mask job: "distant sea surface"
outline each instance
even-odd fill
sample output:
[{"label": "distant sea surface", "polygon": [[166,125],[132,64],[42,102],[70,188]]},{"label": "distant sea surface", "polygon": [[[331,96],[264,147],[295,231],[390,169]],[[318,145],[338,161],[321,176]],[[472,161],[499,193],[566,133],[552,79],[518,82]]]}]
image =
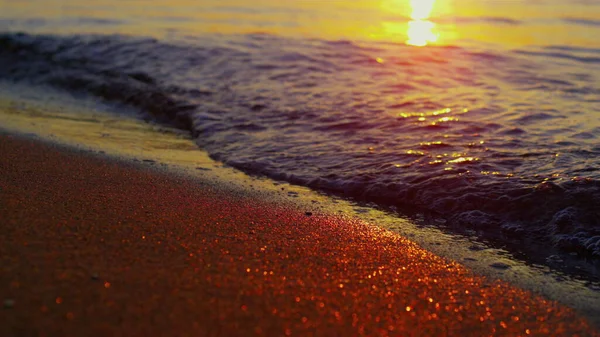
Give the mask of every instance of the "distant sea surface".
[{"label": "distant sea surface", "polygon": [[0,79],[55,88],[135,107],[142,118],[188,130],[200,147],[219,160],[244,171],[382,205],[425,212],[447,227],[474,231],[484,236],[528,239],[542,246],[554,246],[587,258],[600,258],[600,0],[560,1],[490,0],[382,1],[235,1],[167,1],[101,0],[92,2],[70,1],[0,1]]}]

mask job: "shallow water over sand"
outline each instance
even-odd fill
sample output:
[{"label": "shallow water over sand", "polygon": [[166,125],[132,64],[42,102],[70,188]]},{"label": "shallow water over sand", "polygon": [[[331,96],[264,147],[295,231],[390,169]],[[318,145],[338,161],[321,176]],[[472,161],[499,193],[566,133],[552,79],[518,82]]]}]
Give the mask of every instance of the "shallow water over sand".
[{"label": "shallow water over sand", "polygon": [[[42,15],[36,1],[26,5],[2,4],[0,50],[1,78],[38,85],[48,85],[140,108],[141,118],[173,124],[192,133],[198,145],[223,162],[246,171],[388,206],[423,210],[445,226],[478,232],[481,236],[526,238],[542,245],[552,244],[585,257],[600,255],[600,171],[600,121],[600,54],[598,4],[594,2],[562,3],[557,1],[527,2],[468,2],[456,8],[438,1],[429,18],[414,20],[407,2],[381,1],[376,7],[365,2],[330,2],[320,7],[306,0],[273,6],[261,1],[251,8],[238,1],[204,2],[178,2],[176,6],[157,1],[143,8],[134,2],[120,2],[119,12],[109,0],[84,9],[61,1]],[[430,31],[410,33],[415,21],[430,22]]]}]

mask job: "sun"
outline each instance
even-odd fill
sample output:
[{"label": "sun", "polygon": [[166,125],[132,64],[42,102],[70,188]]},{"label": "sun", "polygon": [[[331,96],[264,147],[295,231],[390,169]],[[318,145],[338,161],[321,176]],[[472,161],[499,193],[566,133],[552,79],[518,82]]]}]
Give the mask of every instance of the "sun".
[{"label": "sun", "polygon": [[425,46],[430,43],[437,41],[438,37],[434,31],[436,24],[429,20],[436,0],[411,0],[410,4],[412,9],[411,16],[411,20],[408,24],[408,29],[407,33],[408,37],[406,44],[414,46]]},{"label": "sun", "polygon": [[435,3],[435,0],[411,0],[410,4],[412,9],[411,18],[414,20],[424,20],[429,19]]}]

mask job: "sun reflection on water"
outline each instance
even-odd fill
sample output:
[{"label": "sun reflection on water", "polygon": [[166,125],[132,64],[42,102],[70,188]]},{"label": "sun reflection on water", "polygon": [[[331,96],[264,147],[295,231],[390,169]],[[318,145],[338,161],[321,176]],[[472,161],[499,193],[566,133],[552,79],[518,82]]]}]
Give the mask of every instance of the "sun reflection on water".
[{"label": "sun reflection on water", "polygon": [[438,39],[438,35],[434,32],[436,24],[429,20],[436,0],[411,0],[411,20],[408,24],[408,32],[407,30],[408,39],[406,42],[407,45],[418,46],[425,46],[429,43],[436,42]]},{"label": "sun reflection on water", "polygon": [[[419,142],[414,148],[405,150],[404,154],[417,158],[424,158],[422,159],[417,159],[406,166],[400,165],[396,165],[397,168],[409,167],[413,165],[443,166],[445,171],[459,170],[459,174],[468,174],[471,172],[465,168],[481,163],[482,159],[476,155],[480,150],[484,149],[483,145],[486,141],[480,140],[469,143],[470,150],[465,152],[454,152],[450,150],[454,147],[451,142],[433,138],[428,141]],[[460,109],[448,107],[432,111],[424,112],[401,112],[395,116],[400,120],[405,120],[417,127],[426,129],[435,126],[443,127],[442,124],[459,123],[461,116],[469,112],[469,109],[465,108]],[[458,135],[452,136],[448,134],[438,135],[445,139],[450,138],[462,138],[466,135]],[[482,171],[481,174],[501,175],[501,173],[496,171],[492,172]]]}]

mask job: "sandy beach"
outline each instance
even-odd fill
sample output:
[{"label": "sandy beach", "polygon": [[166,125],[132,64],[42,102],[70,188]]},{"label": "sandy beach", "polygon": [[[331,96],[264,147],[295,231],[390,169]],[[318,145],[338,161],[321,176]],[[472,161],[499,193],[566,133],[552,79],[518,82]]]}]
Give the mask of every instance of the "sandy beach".
[{"label": "sandy beach", "polygon": [[220,185],[149,167],[4,133],[0,137],[0,194],[1,258],[0,299],[4,302],[0,322],[4,336],[171,336],[302,335],[339,336],[372,335],[423,336],[543,335],[562,336],[594,336],[594,328],[570,309],[506,284],[477,276],[459,264],[440,258],[398,235],[348,218],[310,212],[287,203],[261,199],[259,192],[236,193]]}]

